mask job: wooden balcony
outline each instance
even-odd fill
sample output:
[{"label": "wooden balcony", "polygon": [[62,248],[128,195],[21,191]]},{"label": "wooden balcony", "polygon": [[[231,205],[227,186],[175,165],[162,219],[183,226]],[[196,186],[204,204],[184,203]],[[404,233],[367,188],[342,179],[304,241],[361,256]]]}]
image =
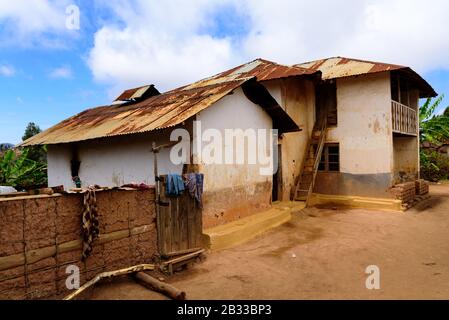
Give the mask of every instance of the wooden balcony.
[{"label": "wooden balcony", "polygon": [[418,115],[416,110],[393,100],[392,101],[392,128],[393,132],[407,135],[418,136]]}]

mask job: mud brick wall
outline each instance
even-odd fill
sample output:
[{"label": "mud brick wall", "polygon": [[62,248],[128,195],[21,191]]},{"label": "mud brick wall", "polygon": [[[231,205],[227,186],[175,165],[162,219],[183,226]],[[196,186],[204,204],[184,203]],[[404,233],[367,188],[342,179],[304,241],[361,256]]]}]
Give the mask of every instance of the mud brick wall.
[{"label": "mud brick wall", "polygon": [[391,190],[392,193],[395,198],[402,201],[402,203],[412,203],[416,195],[416,191],[415,182],[408,182],[406,183],[398,184],[394,186]]},{"label": "mud brick wall", "polygon": [[157,251],[156,236],[154,190],[140,191],[110,190],[97,192],[100,228],[100,238],[94,242],[92,254],[85,262],[81,262],[82,249],[81,232],[83,201],[83,194],[29,197],[4,200],[0,200],[0,299],[27,299],[60,298],[70,293],[65,284],[67,278],[66,269],[68,265],[76,265],[80,268],[81,278],[81,285],[99,273],[127,267],[138,264],[152,262],[152,258]]},{"label": "mud brick wall", "polygon": [[421,179],[415,181],[415,189],[416,195],[424,195],[429,193],[429,182],[425,180]]}]

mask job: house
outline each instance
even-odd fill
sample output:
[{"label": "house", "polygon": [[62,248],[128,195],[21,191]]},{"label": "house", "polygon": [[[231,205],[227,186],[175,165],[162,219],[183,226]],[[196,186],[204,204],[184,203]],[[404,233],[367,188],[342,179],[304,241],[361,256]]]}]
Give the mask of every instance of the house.
[{"label": "house", "polygon": [[[206,164],[195,146],[206,147],[208,143],[201,141],[196,133],[196,122],[201,124],[201,133],[213,128],[224,136],[226,130],[235,129],[235,141],[250,133],[249,129],[259,131],[277,129],[280,136],[307,129],[298,127],[299,119],[308,114],[306,110],[313,107],[314,83],[319,81],[321,72],[297,67],[283,66],[260,58],[217,75],[162,94],[152,85],[127,90],[116,99],[125,102],[86,110],[25,141],[22,146],[41,144],[48,146],[48,179],[51,186],[63,185],[66,190],[76,187],[71,178],[79,176],[83,187],[95,184],[103,186],[120,186],[131,183],[154,184],[154,157],[151,144],[158,146],[171,144],[170,135],[177,132],[187,135],[190,154],[184,162],[176,163],[171,158],[173,148],[162,149],[157,155],[158,174],[198,171],[205,175],[203,200],[203,227],[210,227],[246,216],[271,205],[273,190],[273,174],[276,170],[261,175],[260,170],[275,163],[277,153],[272,155],[267,164],[250,163],[246,160],[239,163],[220,163]],[[293,103],[287,103],[287,113],[278,102],[278,98],[286,94],[276,89],[273,96],[267,89],[273,82],[283,80],[290,85],[297,85],[305,90],[287,92],[288,99],[298,97]],[[270,155],[271,143],[258,142],[258,150],[246,155],[247,159],[257,151]],[[283,155],[286,160],[295,163],[296,152]],[[229,144],[225,142],[222,146],[224,155]],[[235,152],[238,142],[232,144]]]},{"label": "house", "polygon": [[[127,90],[116,99],[121,103],[87,110],[64,121],[24,142],[23,146],[42,144],[48,145],[48,176],[50,185],[62,185],[67,189],[75,187],[72,177],[79,176],[83,187],[93,184],[105,186],[119,186],[130,183],[154,184],[154,158],[151,145],[167,145],[157,156],[158,174],[200,172],[205,175],[203,218],[204,227],[208,228],[245,217],[270,206],[273,201],[295,200],[313,203],[343,201],[356,196],[357,201],[368,206],[375,199],[382,199],[376,203],[397,204],[396,195],[389,190],[398,183],[413,182],[419,178],[418,99],[437,95],[431,86],[412,69],[402,66],[337,57],[290,66],[281,65],[262,59],[258,59],[186,86],[162,94],[152,85]],[[234,140],[256,149],[240,150]],[[269,155],[268,162],[253,161],[261,155]],[[231,140],[220,140],[230,129],[233,135]],[[177,160],[173,162],[173,154],[182,155]]]},{"label": "house", "polygon": [[420,98],[435,97],[437,94],[427,82],[409,67],[338,57],[295,65],[312,70],[321,71],[323,81],[317,88],[317,111],[328,103],[328,127],[325,142],[313,192],[319,194],[384,198],[392,198],[390,188],[397,184],[414,181],[419,178],[419,134],[418,103]]}]

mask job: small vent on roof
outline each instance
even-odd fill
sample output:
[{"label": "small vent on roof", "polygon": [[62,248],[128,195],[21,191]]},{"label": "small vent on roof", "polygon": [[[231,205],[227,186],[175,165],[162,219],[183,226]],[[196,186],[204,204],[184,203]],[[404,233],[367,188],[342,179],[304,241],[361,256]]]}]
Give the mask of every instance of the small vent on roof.
[{"label": "small vent on roof", "polygon": [[161,93],[153,86],[155,85],[148,85],[144,86],[126,90],[115,99],[114,102],[121,101],[130,102],[134,102],[143,100],[153,96],[159,95]]}]

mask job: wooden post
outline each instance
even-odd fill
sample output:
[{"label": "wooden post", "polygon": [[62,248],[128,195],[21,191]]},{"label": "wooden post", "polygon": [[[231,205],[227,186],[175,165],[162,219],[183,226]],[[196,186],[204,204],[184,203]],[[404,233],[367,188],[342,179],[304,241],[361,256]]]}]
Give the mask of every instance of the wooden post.
[{"label": "wooden post", "polygon": [[166,283],[164,283],[149,275],[143,272],[137,272],[134,277],[140,282],[154,290],[159,292],[175,300],[186,300],[186,293]]},{"label": "wooden post", "polygon": [[142,271],[143,270],[154,270],[155,266],[151,264],[142,264],[131,267],[108,272],[104,272],[99,274],[94,278],[87,282],[81,287],[69,295],[62,300],[71,300],[81,293],[101,280],[107,278],[109,278],[123,275]]}]

